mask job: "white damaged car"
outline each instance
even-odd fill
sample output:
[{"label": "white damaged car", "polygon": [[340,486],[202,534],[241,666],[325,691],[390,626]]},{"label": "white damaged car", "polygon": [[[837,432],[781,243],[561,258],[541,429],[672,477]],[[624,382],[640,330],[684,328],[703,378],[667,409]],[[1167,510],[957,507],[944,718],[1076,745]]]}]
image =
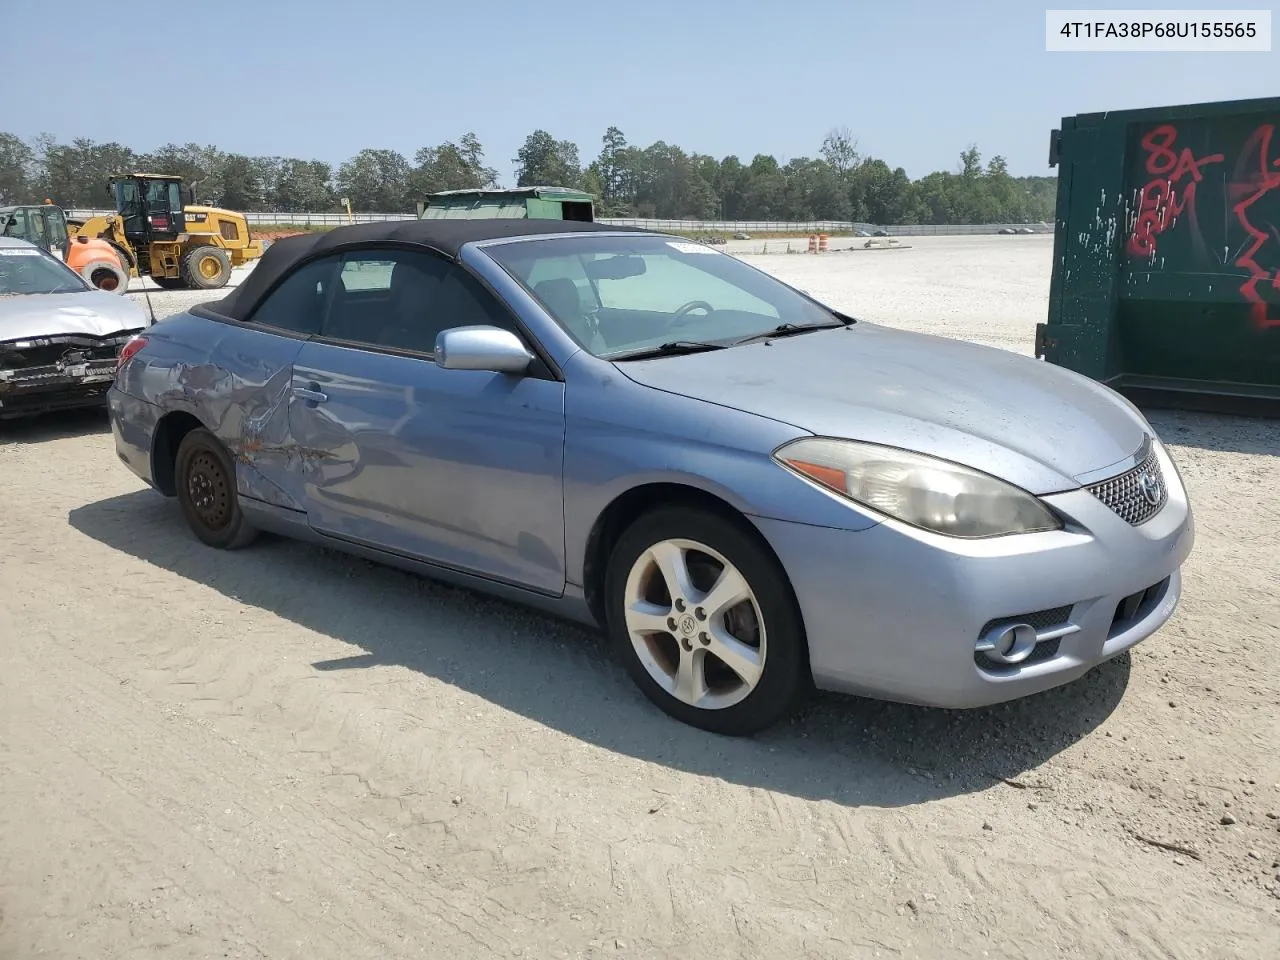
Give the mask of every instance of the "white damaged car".
[{"label": "white damaged car", "polygon": [[151,315],[134,300],[96,289],[58,259],[26,240],[0,237],[0,420],[60,409],[104,405],[122,345],[151,325]]}]

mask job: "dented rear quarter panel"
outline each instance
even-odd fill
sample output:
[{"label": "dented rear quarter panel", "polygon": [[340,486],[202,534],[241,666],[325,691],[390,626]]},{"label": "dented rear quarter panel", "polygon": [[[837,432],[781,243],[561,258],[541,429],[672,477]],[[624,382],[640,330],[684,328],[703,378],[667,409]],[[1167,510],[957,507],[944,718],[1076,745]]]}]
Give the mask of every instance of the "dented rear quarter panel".
[{"label": "dented rear quarter panel", "polygon": [[290,462],[298,453],[289,442],[288,403],[292,363],[304,341],[285,335],[264,332],[183,313],[154,325],[148,333],[148,347],[120,372],[116,386],[123,393],[161,408],[162,416],[189,413],[223,442],[236,461],[238,493],[282,507],[301,511],[298,483],[290,481]]}]

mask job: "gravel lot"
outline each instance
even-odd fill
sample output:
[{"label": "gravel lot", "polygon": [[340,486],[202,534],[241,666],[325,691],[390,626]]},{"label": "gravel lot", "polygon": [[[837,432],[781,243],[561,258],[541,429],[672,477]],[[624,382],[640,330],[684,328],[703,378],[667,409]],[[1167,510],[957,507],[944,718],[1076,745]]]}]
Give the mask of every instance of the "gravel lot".
[{"label": "gravel lot", "polygon": [[[0,958],[694,957],[698,958],[1041,957],[1275,958],[1280,955],[1280,531],[1280,423],[1160,412],[1152,420],[1176,457],[1197,509],[1198,536],[1176,619],[1135,651],[1066,688],[997,709],[952,713],[823,696],[796,722],[753,741],[724,741],[676,724],[649,707],[591,633],[491,600],[306,546],[268,539],[237,555],[205,550],[184,529],[174,505],[148,492],[115,460],[103,416],[83,413],[0,427]],[[1046,315],[1051,239],[1044,237],[928,238],[903,249],[749,259],[859,317],[1030,353],[1034,324]],[[208,296],[152,292],[159,316]]]}]

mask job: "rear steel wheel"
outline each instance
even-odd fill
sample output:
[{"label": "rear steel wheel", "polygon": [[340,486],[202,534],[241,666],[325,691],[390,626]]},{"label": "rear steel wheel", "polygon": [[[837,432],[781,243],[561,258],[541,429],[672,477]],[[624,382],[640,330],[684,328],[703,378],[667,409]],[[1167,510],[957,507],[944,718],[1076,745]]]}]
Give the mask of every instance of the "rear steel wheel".
[{"label": "rear steel wheel", "polygon": [[187,495],[200,522],[211,531],[224,531],[229,522],[231,515],[231,501],[230,480],[209,451],[202,450],[195,453],[188,464],[187,485]]},{"label": "rear steel wheel", "polygon": [[238,504],[234,464],[226,450],[212,432],[198,427],[186,434],[179,446],[175,473],[178,498],[186,521],[195,535],[207,545],[222,549],[233,549],[246,545],[256,536],[256,531],[246,520]]}]

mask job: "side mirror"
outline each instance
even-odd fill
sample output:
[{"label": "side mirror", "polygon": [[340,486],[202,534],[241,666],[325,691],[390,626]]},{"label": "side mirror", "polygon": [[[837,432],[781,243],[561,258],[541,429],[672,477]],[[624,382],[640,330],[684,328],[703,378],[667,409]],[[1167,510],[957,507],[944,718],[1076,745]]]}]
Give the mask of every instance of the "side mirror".
[{"label": "side mirror", "polygon": [[451,328],[438,334],[435,346],[435,361],[442,369],[478,370],[511,374],[521,374],[527,370],[534,357],[514,333],[494,326],[480,325]]}]

